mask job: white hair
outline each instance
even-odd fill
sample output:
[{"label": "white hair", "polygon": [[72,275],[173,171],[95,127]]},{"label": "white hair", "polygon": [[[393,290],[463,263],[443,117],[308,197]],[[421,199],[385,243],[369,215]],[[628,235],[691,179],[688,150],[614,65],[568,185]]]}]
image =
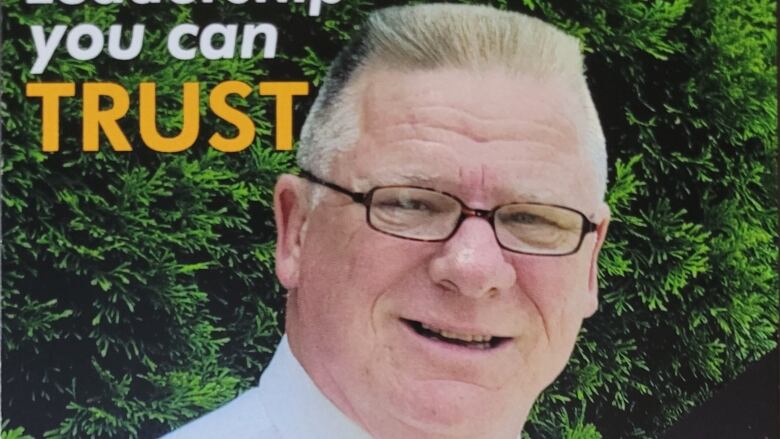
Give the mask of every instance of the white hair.
[{"label": "white hair", "polygon": [[538,19],[515,12],[502,11],[486,6],[445,4],[428,4],[386,8],[373,12],[362,29],[335,59],[303,126],[297,157],[299,166],[321,177],[329,176],[335,154],[353,148],[358,140],[360,114],[353,84],[360,73],[370,68],[400,71],[427,70],[450,68],[480,71],[496,67],[513,76],[526,76],[560,84],[573,92],[578,101],[579,111],[578,136],[594,166],[598,187],[602,196],[607,189],[607,161],[605,140],[596,110],[589,92],[584,74],[583,56],[577,39]]}]

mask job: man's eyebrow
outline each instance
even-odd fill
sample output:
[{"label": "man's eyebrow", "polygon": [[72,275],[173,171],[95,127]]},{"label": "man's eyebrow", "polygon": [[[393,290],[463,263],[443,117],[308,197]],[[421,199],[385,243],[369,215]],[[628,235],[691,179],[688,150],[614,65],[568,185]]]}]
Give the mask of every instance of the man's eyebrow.
[{"label": "man's eyebrow", "polygon": [[530,192],[525,189],[507,187],[500,195],[508,202],[526,202],[535,203],[556,204],[560,204],[559,197],[553,191],[545,190]]},{"label": "man's eyebrow", "polygon": [[408,185],[429,187],[433,188],[436,180],[430,176],[423,173],[411,172],[397,173],[399,172],[394,172],[390,173],[378,173],[372,176],[370,180],[366,179],[361,179],[363,183],[375,186],[402,185]]},{"label": "man's eyebrow", "polygon": [[[446,192],[446,185],[442,185],[440,180],[421,173],[389,173],[385,174],[378,174],[372,177],[369,181],[364,179],[363,183],[372,186],[365,189],[370,191],[373,187],[380,186],[405,185],[424,187]],[[502,193],[502,197],[507,203],[524,202],[554,204],[555,197],[553,193],[546,191],[539,193],[508,187]]]},{"label": "man's eyebrow", "polygon": [[508,200],[511,202],[521,202],[544,203],[549,203],[549,198],[544,197],[537,194],[526,192],[522,192],[508,191]]},{"label": "man's eyebrow", "polygon": [[[360,178],[356,180],[356,187],[363,191],[367,191],[379,186],[407,185],[427,188],[450,193],[446,189],[457,185],[457,181],[443,181],[438,177],[422,171],[393,171],[383,172],[379,171],[368,178]],[[561,204],[560,196],[549,190],[545,190],[530,192],[519,187],[508,186],[499,192],[500,204],[530,202],[530,203]]]}]

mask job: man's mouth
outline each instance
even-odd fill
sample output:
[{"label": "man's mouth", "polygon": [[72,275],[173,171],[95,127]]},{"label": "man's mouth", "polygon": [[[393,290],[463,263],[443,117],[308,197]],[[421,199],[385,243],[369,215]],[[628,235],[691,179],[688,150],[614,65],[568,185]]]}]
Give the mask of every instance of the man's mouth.
[{"label": "man's mouth", "polygon": [[510,339],[509,337],[501,337],[483,334],[467,334],[444,330],[416,321],[403,319],[401,320],[414,330],[417,334],[430,339],[450,344],[478,350],[488,350],[499,346]]}]

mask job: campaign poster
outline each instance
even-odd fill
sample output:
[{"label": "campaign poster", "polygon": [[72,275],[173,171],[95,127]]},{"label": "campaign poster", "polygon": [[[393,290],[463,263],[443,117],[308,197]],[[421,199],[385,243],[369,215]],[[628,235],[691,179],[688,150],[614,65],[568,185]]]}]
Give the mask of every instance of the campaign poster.
[{"label": "campaign poster", "polygon": [[[279,175],[300,173],[295,158],[301,127],[335,56],[350,42],[369,13],[381,7],[428,2],[344,0],[4,0],[2,8],[2,438],[156,438],[224,404],[256,384],[284,332],[286,294],[274,275],[273,187]],[[495,0],[458,2],[488,5],[537,17],[578,38],[585,56],[586,76],[607,142],[609,183],[605,198],[613,218],[599,262],[599,306],[585,324],[565,371],[537,400],[522,433],[528,438],[658,438],[756,362],[776,351],[778,315],[776,4],[767,0],[742,2]],[[740,423],[729,437],[777,437],[777,386],[774,392],[743,404],[761,420]],[[712,425],[743,419],[741,412],[709,420]]]}]

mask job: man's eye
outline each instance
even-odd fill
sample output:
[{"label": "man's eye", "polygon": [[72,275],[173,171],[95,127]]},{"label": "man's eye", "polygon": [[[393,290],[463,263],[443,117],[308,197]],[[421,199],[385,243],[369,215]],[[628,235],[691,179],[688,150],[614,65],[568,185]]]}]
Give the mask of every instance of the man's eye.
[{"label": "man's eye", "polygon": [[556,226],[557,224],[549,219],[541,216],[525,212],[516,212],[518,213],[513,213],[502,218],[506,223],[514,225],[528,225],[551,226]]},{"label": "man's eye", "polygon": [[427,202],[423,200],[413,199],[395,199],[393,200],[384,200],[379,206],[383,208],[396,209],[421,212],[434,211],[433,207]]}]

